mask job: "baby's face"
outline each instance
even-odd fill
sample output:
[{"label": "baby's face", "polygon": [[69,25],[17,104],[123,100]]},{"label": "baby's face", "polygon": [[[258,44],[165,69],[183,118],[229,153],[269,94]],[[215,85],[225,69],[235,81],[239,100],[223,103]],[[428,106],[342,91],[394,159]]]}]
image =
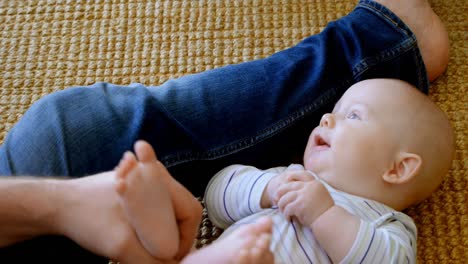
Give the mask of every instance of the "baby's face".
[{"label": "baby's face", "polygon": [[395,118],[390,97],[381,94],[382,89],[374,89],[368,85],[355,85],[346,92],[336,105],[332,112],[323,116],[319,126],[314,129],[310,136],[304,155],[304,164],[305,168],[314,172],[329,184],[338,189],[357,195],[365,188],[371,188],[375,182],[381,180],[381,176],[385,170],[391,167],[398,148],[397,141],[399,128],[390,121]]}]

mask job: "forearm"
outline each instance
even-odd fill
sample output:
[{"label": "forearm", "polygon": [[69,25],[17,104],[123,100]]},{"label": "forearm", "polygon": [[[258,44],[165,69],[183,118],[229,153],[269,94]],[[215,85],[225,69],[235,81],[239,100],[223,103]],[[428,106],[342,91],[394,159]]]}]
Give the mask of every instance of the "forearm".
[{"label": "forearm", "polygon": [[360,224],[360,219],[356,216],[351,214],[341,207],[334,205],[317,218],[311,226],[312,231],[322,247],[323,247],[334,263],[339,263],[347,255],[353,244],[359,230]]},{"label": "forearm", "polygon": [[0,178],[0,247],[5,246],[40,235],[47,234],[54,234],[59,231],[54,228],[58,225],[55,223],[57,212],[59,207],[58,203],[62,202],[60,187],[62,180],[22,178]]}]

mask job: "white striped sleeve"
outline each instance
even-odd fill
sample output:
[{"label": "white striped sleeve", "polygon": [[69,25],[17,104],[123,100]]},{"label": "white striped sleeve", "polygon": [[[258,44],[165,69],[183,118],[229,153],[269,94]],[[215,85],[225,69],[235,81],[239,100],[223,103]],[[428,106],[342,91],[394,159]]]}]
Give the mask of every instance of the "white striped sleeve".
[{"label": "white striped sleeve", "polygon": [[260,211],[260,202],[262,194],[267,184],[277,173],[270,169],[265,171],[250,166],[232,165],[220,171],[211,179],[205,192],[205,204],[208,214],[209,219],[217,226],[224,229],[235,222],[245,217]]},{"label": "white striped sleeve", "polygon": [[381,216],[376,221],[370,222],[361,220],[360,227],[354,243],[347,255],[340,263],[416,263],[416,227],[412,219],[402,213],[396,212],[392,212]]}]

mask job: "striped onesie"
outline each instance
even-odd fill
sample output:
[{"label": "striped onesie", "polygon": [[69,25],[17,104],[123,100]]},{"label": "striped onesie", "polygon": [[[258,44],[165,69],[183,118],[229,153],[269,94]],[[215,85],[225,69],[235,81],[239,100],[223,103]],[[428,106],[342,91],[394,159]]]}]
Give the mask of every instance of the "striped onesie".
[{"label": "striped onesie", "polygon": [[[272,242],[270,248],[275,256],[275,263],[289,263],[293,264],[310,263],[331,263],[331,260],[315,238],[311,230],[295,220],[289,222],[277,208],[261,209],[260,204],[261,196],[269,180],[275,176],[287,170],[305,170],[302,165],[294,164],[287,167],[278,167],[265,170],[260,170],[252,166],[234,165],[227,167],[216,174],[209,183],[205,193],[205,201],[209,219],[218,227],[226,229],[222,236],[229,234],[238,226],[254,222],[263,216],[269,216],[273,221]],[[328,190],[336,205],[340,206],[352,214],[358,216],[361,220],[357,236],[351,248],[341,263],[416,263],[416,226],[410,217],[381,203],[342,192],[333,188],[315,176],[314,177],[321,181]]]}]

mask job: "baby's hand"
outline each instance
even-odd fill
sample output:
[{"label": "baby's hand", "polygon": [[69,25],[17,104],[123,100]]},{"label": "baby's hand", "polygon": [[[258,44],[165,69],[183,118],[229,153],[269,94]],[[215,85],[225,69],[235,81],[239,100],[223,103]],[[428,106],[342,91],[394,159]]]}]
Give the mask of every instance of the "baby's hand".
[{"label": "baby's hand", "polygon": [[315,178],[308,172],[304,170],[297,170],[287,170],[271,179],[266,188],[263,195],[262,200],[262,208],[269,208],[277,205],[279,199],[278,192],[280,187],[292,181],[310,181]]},{"label": "baby's hand", "polygon": [[278,194],[279,198],[278,202],[278,206],[281,212],[289,219],[292,217],[296,217],[301,224],[311,228],[315,220],[321,215],[334,205],[334,202],[325,186],[317,180],[314,179],[306,181],[298,180],[293,176],[290,182],[283,184],[278,190]]}]

